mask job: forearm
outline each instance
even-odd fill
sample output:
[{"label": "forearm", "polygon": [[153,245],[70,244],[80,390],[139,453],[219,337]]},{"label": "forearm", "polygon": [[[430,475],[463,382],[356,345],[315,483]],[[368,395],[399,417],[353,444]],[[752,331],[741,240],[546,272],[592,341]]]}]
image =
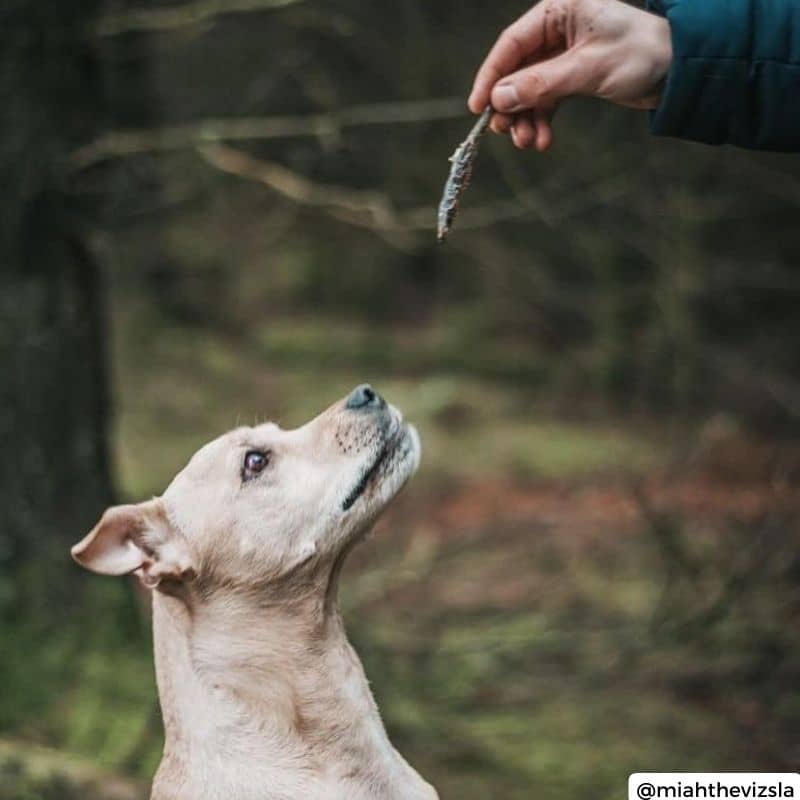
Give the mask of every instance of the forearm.
[{"label": "forearm", "polygon": [[728,143],[751,148],[791,151],[800,151],[800,4],[787,0],[650,0],[649,7],[669,19],[673,45],[673,59],[659,107],[652,115],[652,132],[714,144]]}]

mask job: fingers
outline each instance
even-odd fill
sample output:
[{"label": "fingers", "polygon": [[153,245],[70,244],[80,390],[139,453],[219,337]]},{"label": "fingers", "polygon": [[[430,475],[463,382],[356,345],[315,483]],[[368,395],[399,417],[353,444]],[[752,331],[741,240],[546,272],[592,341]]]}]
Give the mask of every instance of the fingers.
[{"label": "fingers", "polygon": [[515,116],[502,114],[495,114],[490,123],[490,129],[497,134],[510,134],[515,145],[520,149],[527,149],[534,146],[537,138],[535,117],[533,112],[527,112]]},{"label": "fingers", "polygon": [[552,146],[553,138],[552,120],[556,109],[537,109],[531,112],[523,112],[513,117],[513,123],[510,128],[511,137],[514,144],[520,150],[534,149],[540,152],[544,152]]},{"label": "fingers", "polygon": [[520,70],[508,76],[495,85],[491,92],[490,100],[493,107],[500,113],[514,114],[528,109],[554,107],[563,99],[578,93],[591,76],[572,52],[569,51],[551,59]]},{"label": "fingers", "polygon": [[530,114],[522,114],[515,118],[511,131],[512,141],[517,148],[522,150],[531,148],[535,144],[537,135],[536,126],[534,119]]},{"label": "fingers", "polygon": [[513,115],[499,114],[494,114],[490,122],[490,128],[494,133],[501,134],[506,134],[510,132],[514,119]]},{"label": "fingers", "polygon": [[553,139],[552,121],[555,113],[555,108],[540,108],[532,111],[526,111],[515,115],[495,114],[492,120],[491,129],[497,134],[509,134],[515,146],[521,150],[535,149],[542,153],[552,147]]},{"label": "fingers", "polygon": [[536,132],[535,147],[540,152],[544,152],[550,148],[553,142],[552,120],[555,112],[555,108],[543,108],[534,110],[534,116]]},{"label": "fingers", "polygon": [[534,55],[543,47],[545,40],[545,3],[539,3],[505,30],[500,36],[477,73],[468,103],[470,110],[477,114],[482,112],[489,103],[493,86],[500,80],[516,70],[528,59]]}]

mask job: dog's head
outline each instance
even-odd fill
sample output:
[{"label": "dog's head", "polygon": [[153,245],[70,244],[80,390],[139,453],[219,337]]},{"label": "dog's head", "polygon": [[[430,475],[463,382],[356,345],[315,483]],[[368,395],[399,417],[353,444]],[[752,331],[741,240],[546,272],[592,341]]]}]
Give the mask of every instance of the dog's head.
[{"label": "dog's head", "polygon": [[333,567],[366,530],[417,469],[421,447],[415,430],[369,386],[364,384],[303,427],[287,432],[272,423],[235,429],[202,447],[160,497],[138,505],[117,506],[106,511],[98,525],[72,549],[73,558],[92,571],[114,575],[136,573],[146,586],[172,592],[187,582],[198,578],[203,585],[259,587],[292,576],[315,574]]}]

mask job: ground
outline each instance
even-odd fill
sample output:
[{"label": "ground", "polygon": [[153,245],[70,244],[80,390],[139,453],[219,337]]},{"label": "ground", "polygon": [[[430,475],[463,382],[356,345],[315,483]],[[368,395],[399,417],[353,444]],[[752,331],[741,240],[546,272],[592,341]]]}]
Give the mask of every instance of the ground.
[{"label": "ground", "polygon": [[[745,442],[732,421],[716,419],[701,425],[573,416],[542,407],[535,388],[452,372],[420,377],[401,368],[365,371],[320,365],[293,366],[264,352],[190,331],[135,348],[123,329],[118,347],[116,460],[125,498],[139,500],[159,491],[198,445],[230,426],[258,417],[298,425],[366,378],[418,424],[425,451],[420,473],[353,557],[343,578],[342,601],[346,621],[396,745],[447,798],[529,798],[534,788],[538,799],[618,798],[631,771],[787,767],[782,727],[797,718],[796,698],[774,678],[767,693],[745,684],[762,641],[730,620],[728,604],[758,621],[774,612],[742,590],[738,555],[750,552],[770,521],[798,513],[790,455],[784,481],[758,463],[759,446]],[[145,623],[123,584],[86,577],[98,595],[98,619],[124,620],[125,632],[110,634],[103,624],[83,642],[65,696],[0,750],[5,772],[27,788],[0,798],[68,798],[52,771],[71,786],[100,785],[96,798],[123,798],[138,791],[158,760],[160,734]],[[60,752],[29,748],[29,741],[56,743]],[[773,549],[777,559],[787,544],[780,536]]]}]

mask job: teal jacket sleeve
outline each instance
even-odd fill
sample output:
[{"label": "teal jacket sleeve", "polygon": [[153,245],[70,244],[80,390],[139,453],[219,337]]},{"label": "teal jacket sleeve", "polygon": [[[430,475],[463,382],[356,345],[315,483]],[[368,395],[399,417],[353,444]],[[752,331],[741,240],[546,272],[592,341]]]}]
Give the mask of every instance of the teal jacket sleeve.
[{"label": "teal jacket sleeve", "polygon": [[671,27],[674,57],[659,107],[651,116],[652,133],[714,144],[726,143],[757,149],[800,152],[800,0],[648,0],[649,9],[667,17]]}]

